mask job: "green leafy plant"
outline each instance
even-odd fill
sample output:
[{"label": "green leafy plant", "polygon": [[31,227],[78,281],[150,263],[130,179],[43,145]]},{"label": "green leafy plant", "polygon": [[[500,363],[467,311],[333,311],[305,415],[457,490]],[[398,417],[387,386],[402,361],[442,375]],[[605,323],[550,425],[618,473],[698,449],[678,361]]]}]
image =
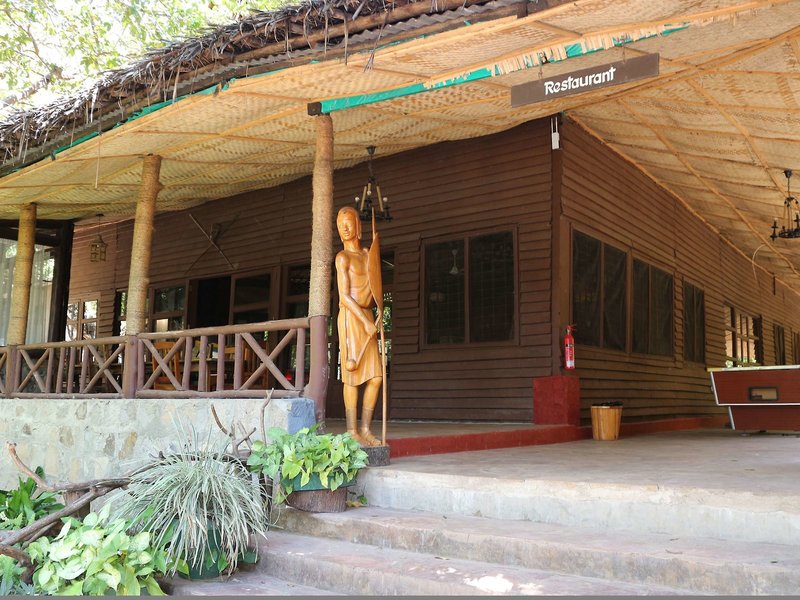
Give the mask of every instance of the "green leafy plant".
[{"label": "green leafy plant", "polygon": [[165,595],[155,579],[155,574],[164,574],[168,569],[168,556],[164,550],[153,546],[151,533],[144,531],[131,536],[127,532],[131,523],[121,518],[108,523],[108,504],[100,514],[90,513],[82,522],[70,517],[64,520],[64,525],[58,535],[52,539],[44,537],[31,543],[26,550],[37,567],[32,578],[36,591],[50,595],[140,595],[144,589],[150,595]]},{"label": "green leafy plant", "polygon": [[[64,508],[57,500],[58,494],[53,492],[37,492],[37,485],[33,478],[29,477],[25,480],[18,478],[19,484],[17,488],[10,490],[0,490],[0,529],[6,530],[23,528],[40,518],[46,516]],[[41,467],[36,467],[36,474],[43,478],[45,473]]]},{"label": "green leafy plant", "polygon": [[21,595],[35,595],[35,588],[22,580],[23,569],[14,558],[6,555],[0,555],[0,596]]},{"label": "green leafy plant", "polygon": [[219,444],[212,443],[210,436],[202,444],[193,431],[190,441],[181,451],[163,457],[155,465],[132,476],[126,494],[114,500],[117,515],[132,519],[141,530],[152,532],[157,544],[163,545],[174,560],[174,570],[194,576],[215,566],[218,572],[233,571],[240,560],[248,560],[251,535],[265,535],[268,525],[264,499],[259,484],[239,460],[225,454],[229,439],[220,440]]},{"label": "green leafy plant", "polygon": [[[280,480],[285,495],[292,493],[296,488],[308,484],[314,476],[318,477],[320,483],[325,489],[335,490],[353,480],[360,469],[367,465],[368,456],[357,441],[349,434],[318,434],[316,425],[311,428],[303,428],[292,435],[278,428],[271,428],[268,432],[270,443],[255,441],[246,465],[253,471],[275,479],[280,472]],[[282,500],[285,496],[276,499]]]}]

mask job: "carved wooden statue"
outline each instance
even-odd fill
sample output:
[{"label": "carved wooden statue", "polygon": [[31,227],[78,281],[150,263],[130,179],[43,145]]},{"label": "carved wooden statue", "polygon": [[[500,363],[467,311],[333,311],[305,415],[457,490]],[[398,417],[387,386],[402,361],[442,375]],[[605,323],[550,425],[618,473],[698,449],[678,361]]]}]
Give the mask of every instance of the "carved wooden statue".
[{"label": "carved wooden statue", "polygon": [[[335,260],[339,298],[338,328],[340,342],[341,366],[347,431],[364,446],[379,446],[383,443],[371,432],[371,423],[377,399],[385,377],[377,341],[378,324],[382,323],[382,290],[379,247],[377,241],[377,234],[373,234],[373,246],[368,250],[361,246],[361,224],[357,210],[351,207],[343,207],[337,215],[337,228],[344,247],[337,255]],[[361,421],[358,427],[358,407],[359,387],[365,383]],[[377,324],[372,309],[373,304],[378,306]]]}]

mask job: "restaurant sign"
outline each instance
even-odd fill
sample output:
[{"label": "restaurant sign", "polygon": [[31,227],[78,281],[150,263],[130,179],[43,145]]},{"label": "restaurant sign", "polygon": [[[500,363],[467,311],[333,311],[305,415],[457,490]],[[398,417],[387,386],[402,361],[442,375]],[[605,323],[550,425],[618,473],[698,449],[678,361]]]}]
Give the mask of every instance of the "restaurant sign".
[{"label": "restaurant sign", "polygon": [[659,75],[659,54],[655,53],[597,66],[541,79],[511,87],[511,106],[516,107],[528,104],[545,101],[564,96],[591,91],[605,87],[623,84],[640,79]]}]

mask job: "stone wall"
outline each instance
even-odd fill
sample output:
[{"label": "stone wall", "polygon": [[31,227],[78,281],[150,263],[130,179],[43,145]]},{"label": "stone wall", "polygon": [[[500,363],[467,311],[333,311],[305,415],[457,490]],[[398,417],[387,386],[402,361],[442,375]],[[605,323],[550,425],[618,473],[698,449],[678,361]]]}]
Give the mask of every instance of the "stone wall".
[{"label": "stone wall", "polygon": [[[191,427],[205,440],[210,429],[221,437],[211,413],[212,403],[226,428],[232,421],[241,422],[248,430],[259,427],[254,439],[260,437],[260,416],[264,399],[0,399],[0,433],[5,441],[17,442],[17,454],[30,467],[42,466],[50,481],[80,481],[124,474],[137,466],[148,457],[178,442],[180,427],[187,432]],[[304,399],[282,400],[271,400],[265,415],[265,427],[279,426],[292,431],[313,422],[313,401]],[[18,473],[4,447],[0,451],[0,488],[16,487]]]}]

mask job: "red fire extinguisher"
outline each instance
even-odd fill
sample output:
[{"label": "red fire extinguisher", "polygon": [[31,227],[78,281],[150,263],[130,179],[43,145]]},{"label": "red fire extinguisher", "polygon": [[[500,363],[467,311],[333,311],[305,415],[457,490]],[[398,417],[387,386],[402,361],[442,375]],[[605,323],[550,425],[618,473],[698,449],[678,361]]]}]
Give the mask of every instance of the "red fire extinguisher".
[{"label": "red fire extinguisher", "polygon": [[563,340],[564,346],[564,369],[571,370],[575,369],[574,339],[572,333],[575,327],[574,325],[568,325],[566,328],[566,333]]}]

